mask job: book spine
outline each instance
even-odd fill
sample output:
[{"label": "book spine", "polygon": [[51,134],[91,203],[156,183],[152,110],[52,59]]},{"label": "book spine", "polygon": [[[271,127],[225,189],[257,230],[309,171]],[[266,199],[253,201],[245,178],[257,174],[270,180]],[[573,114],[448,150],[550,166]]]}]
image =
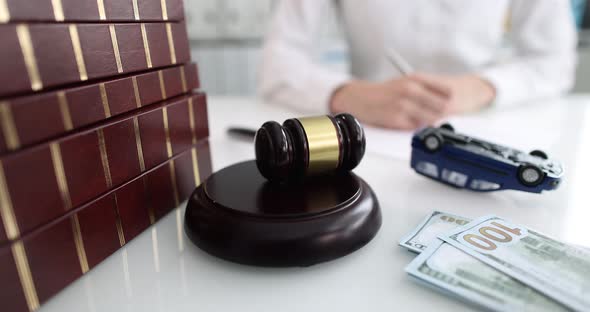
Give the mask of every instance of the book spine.
[{"label": "book spine", "polygon": [[[180,216],[179,202],[184,201],[201,181],[211,174],[210,152],[208,140],[204,139],[184,152],[123,185],[101,196],[92,202],[73,210],[54,222],[0,248],[0,289],[0,299],[6,311],[33,311],[52,296],[83,275],[176,207]],[[157,233],[154,228],[152,234],[155,256],[157,258]],[[178,232],[183,230],[181,218],[177,218]]]},{"label": "book spine", "polygon": [[2,123],[0,130],[0,155],[15,151],[44,141],[48,139],[55,138],[85,126],[170,98],[177,96],[199,87],[196,64],[179,66],[94,84],[81,87],[71,88],[19,97],[0,101],[0,119]]},{"label": "book spine", "polygon": [[171,21],[184,21],[184,13],[182,0],[62,0],[42,1],[0,0],[0,23],[31,22],[121,22],[148,21],[152,22]]},{"label": "book spine", "polygon": [[164,162],[172,157],[189,149],[199,140],[208,136],[203,130],[208,128],[206,117],[206,99],[204,94],[196,93],[171,100],[138,110],[81,132],[76,132],[62,138],[16,152],[0,158],[0,199],[2,206],[0,217],[5,231],[0,234],[0,242],[13,240],[58,217],[72,209]]},{"label": "book spine", "polygon": [[160,23],[96,24],[6,24],[0,25],[0,37],[4,40],[3,47],[0,51],[0,66],[3,70],[0,76],[0,97],[29,93],[81,82],[186,63],[191,60],[185,23]]}]

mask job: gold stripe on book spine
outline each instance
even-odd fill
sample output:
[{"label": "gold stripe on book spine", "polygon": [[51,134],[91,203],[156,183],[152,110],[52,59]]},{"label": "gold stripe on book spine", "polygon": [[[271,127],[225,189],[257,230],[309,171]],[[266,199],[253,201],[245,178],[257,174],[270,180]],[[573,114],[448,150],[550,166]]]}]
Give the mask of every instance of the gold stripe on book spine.
[{"label": "gold stripe on book spine", "polygon": [[171,180],[172,185],[173,189],[173,193],[175,202],[175,207],[178,207],[180,204],[179,200],[179,196],[176,178],[175,166],[175,162],[172,158],[169,163]]},{"label": "gold stripe on book spine", "polygon": [[111,117],[110,107],[109,104],[108,97],[105,85],[104,83],[100,83],[99,86],[102,104],[106,119],[107,118]]},{"label": "gold stripe on book spine", "polygon": [[180,74],[182,89],[183,92],[187,92],[188,91],[187,86],[185,71],[184,66],[180,67]]},{"label": "gold stripe on book spine", "polygon": [[200,176],[198,164],[198,158],[196,146],[191,149],[191,154],[193,169],[194,179],[195,183],[195,187],[199,185],[200,183]]},{"label": "gold stripe on book spine", "polygon": [[166,23],[166,29],[170,54],[171,63],[174,64],[176,64],[177,60],[176,59],[176,55],[173,37],[172,34],[171,24],[170,23]]},{"label": "gold stripe on book spine", "polygon": [[25,297],[29,311],[36,311],[39,307],[39,301],[33,279],[24,245],[21,241],[15,241],[11,246],[11,250],[16,264],[17,270],[21,284]]},{"label": "gold stripe on book spine", "polygon": [[192,97],[188,99],[189,122],[192,138],[192,143],[194,146],[197,142],[196,133],[196,129],[194,115],[194,110],[193,99]]},{"label": "gold stripe on book spine", "polygon": [[50,143],[50,149],[54,170],[59,190],[61,195],[65,210],[68,210],[72,208],[72,205],[68,186],[66,178],[65,171],[60,148],[59,143]]},{"label": "gold stripe on book spine", "polygon": [[72,121],[68,103],[66,96],[64,91],[60,91],[57,93],[57,97],[61,115],[65,130],[68,131],[73,129],[73,123]]},{"label": "gold stripe on book spine", "polygon": [[112,43],[118,73],[122,73],[123,69],[121,59],[118,42],[116,32],[115,25],[111,24],[109,26],[110,35]]},{"label": "gold stripe on book spine", "polygon": [[61,0],[51,0],[53,10],[55,21],[62,22],[60,21],[64,21],[65,18],[62,4]]},{"label": "gold stripe on book spine", "polygon": [[20,233],[14,212],[12,202],[8,188],[4,171],[4,166],[1,159],[0,161],[0,214],[2,218],[3,223],[7,238],[11,240],[17,239]]},{"label": "gold stripe on book spine", "polygon": [[139,92],[137,79],[134,75],[134,77],[132,77],[133,88],[134,90],[134,95],[137,109],[138,108],[140,108],[142,106],[141,99]]},{"label": "gold stripe on book spine", "polygon": [[79,221],[78,215],[74,214],[71,218],[72,229],[74,236],[74,240],[79,261],[82,272],[84,273],[88,272],[89,268],[88,262],[83,241]]},{"label": "gold stripe on book spine", "polygon": [[7,23],[10,19],[10,15],[7,3],[7,0],[0,0],[0,23]]},{"label": "gold stripe on book spine", "polygon": [[161,94],[163,100],[166,99],[167,95],[166,94],[166,89],[163,77],[162,69],[158,71],[159,82],[160,86]]},{"label": "gold stripe on book spine", "polygon": [[[155,223],[155,214],[153,206],[151,203],[152,202],[149,202],[147,203],[148,207],[147,206],[149,220],[152,225]],[[148,192],[148,188],[147,183],[145,178],[141,178],[142,182],[144,191],[147,195]]]},{"label": "gold stripe on book spine", "polygon": [[108,156],[104,134],[103,129],[98,129],[100,130],[97,130],[98,141],[100,153],[104,174],[106,185],[109,189],[113,187],[111,174],[109,164]]},{"label": "gold stripe on book spine", "polygon": [[139,162],[141,172],[145,172],[145,164],[142,145],[140,131],[137,116],[133,118],[134,129],[136,144]]},{"label": "gold stripe on book spine", "polygon": [[69,26],[69,31],[75,57],[81,81],[85,81],[89,79],[87,73],[84,59],[81,45],[76,25],[71,23]]},{"label": "gold stripe on book spine", "polygon": [[162,109],[164,127],[165,133],[166,145],[167,155],[170,159],[173,155],[170,136],[169,125],[168,119],[167,106]]},{"label": "gold stripe on book spine", "polygon": [[101,20],[106,20],[106,14],[104,5],[104,1],[102,0],[97,0],[97,4],[99,16],[100,21]]},{"label": "gold stripe on book spine", "polygon": [[116,221],[116,225],[119,241],[121,247],[125,245],[126,242],[123,229],[120,213],[117,195],[115,192],[114,197],[115,205]]},{"label": "gold stripe on book spine", "polygon": [[18,24],[16,27],[17,35],[22,54],[23,54],[24,60],[29,78],[31,85],[31,89],[35,91],[41,90],[43,86],[38,68],[33,45],[28,26],[24,24]]},{"label": "gold stripe on book spine", "polygon": [[161,4],[162,16],[163,20],[168,20],[167,5],[166,0],[161,0]]},{"label": "gold stripe on book spine", "polygon": [[2,122],[1,126],[6,145],[9,150],[14,150],[20,148],[20,142],[18,134],[11,109],[7,101],[0,101],[0,121]]},{"label": "gold stripe on book spine", "polygon": [[146,58],[146,63],[148,67],[148,68],[152,68],[152,63],[149,45],[149,42],[147,36],[147,32],[145,27],[145,23],[141,23],[140,27],[141,29],[143,45],[144,45],[144,50]]},{"label": "gold stripe on book spine", "polygon": [[[168,118],[167,107],[162,108],[164,126],[166,141],[166,146],[168,158],[172,158],[173,154],[171,143],[169,127],[169,122]],[[169,163],[171,179],[173,190],[175,203],[175,207],[179,205],[179,197],[177,185],[176,181],[175,164],[173,158]]]},{"label": "gold stripe on book spine", "polygon": [[134,15],[134,19],[136,20],[140,20],[139,10],[138,5],[138,0],[132,0],[133,11]]}]

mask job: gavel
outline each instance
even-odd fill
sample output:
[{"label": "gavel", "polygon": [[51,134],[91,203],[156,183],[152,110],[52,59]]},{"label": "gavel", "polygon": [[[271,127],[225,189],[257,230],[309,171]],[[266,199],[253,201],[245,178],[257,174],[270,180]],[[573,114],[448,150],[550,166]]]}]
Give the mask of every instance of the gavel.
[{"label": "gavel", "polygon": [[300,180],[305,177],[342,171],[349,171],[355,168],[360,162],[365,152],[366,139],[361,125],[356,118],[349,114],[345,113],[334,116],[327,115],[312,117],[294,118],[284,121],[282,125],[274,121],[265,122],[256,133],[255,142],[256,163],[259,171],[268,180],[282,182],[292,180]]}]

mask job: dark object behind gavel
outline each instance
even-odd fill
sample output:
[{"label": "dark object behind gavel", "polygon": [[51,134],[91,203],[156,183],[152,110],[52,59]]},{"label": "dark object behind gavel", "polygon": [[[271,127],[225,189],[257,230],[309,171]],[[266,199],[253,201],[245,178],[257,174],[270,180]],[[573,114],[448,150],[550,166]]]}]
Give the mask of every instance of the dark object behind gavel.
[{"label": "dark object behind gavel", "polygon": [[323,116],[288,119],[282,125],[273,121],[265,122],[256,133],[255,140],[256,163],[260,173],[270,181],[276,181],[299,180],[303,177],[320,174],[339,171],[350,171],[359,164],[364,154],[366,141],[363,129],[359,122],[352,115],[344,113],[334,116]]}]

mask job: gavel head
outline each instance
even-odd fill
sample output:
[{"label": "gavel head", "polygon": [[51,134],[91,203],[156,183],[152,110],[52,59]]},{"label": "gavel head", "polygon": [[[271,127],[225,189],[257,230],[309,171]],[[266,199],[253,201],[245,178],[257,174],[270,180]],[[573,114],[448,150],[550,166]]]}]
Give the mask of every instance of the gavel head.
[{"label": "gavel head", "polygon": [[356,167],[360,162],[364,154],[366,141],[363,129],[359,122],[351,114],[340,114],[335,116],[323,116],[288,119],[282,125],[273,121],[265,122],[256,134],[255,141],[256,163],[261,174],[271,181],[283,181],[300,178],[307,176],[337,171],[349,171]]}]

